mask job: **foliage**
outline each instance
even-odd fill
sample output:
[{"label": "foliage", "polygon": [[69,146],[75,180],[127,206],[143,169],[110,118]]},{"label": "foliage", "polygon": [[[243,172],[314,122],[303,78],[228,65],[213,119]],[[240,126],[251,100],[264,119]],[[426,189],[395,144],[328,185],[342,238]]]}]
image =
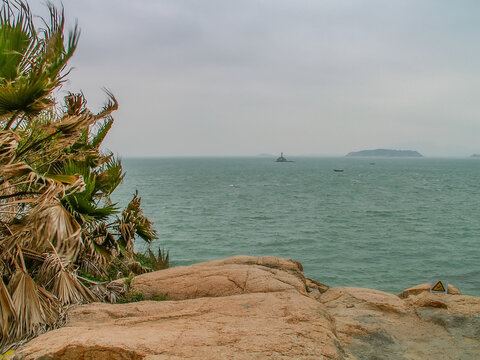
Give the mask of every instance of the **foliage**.
[{"label": "foliage", "polygon": [[[119,107],[115,97],[107,91],[107,102],[98,113],[90,112],[83,94],[68,94],[60,106],[53,95],[65,80],[67,63],[76,49],[79,33],[77,26],[64,38],[64,13],[48,3],[50,18],[43,20],[44,28],[36,28],[29,6],[21,0],[4,0],[0,12],[0,295],[0,351],[14,343],[56,326],[62,320],[65,306],[99,300],[116,302],[125,291],[123,286],[109,281],[119,277],[146,271],[135,258],[133,241],[137,236],[150,244],[157,236],[152,224],[143,214],[138,193],[121,213],[109,197],[124,178],[121,163],[113,154],[100,152],[100,147],[113,123],[112,112]],[[169,260],[159,253],[160,257],[152,259],[152,270]]]},{"label": "foliage", "polygon": [[154,271],[161,270],[165,269],[169,267],[169,253],[164,251],[163,249],[159,248],[156,256],[149,248],[144,254],[137,253],[136,257],[138,261],[142,266],[144,268]]},{"label": "foliage", "polygon": [[[145,300],[142,292],[126,292],[124,295],[117,300],[117,303],[121,304],[128,303],[137,302]],[[152,301],[159,301],[157,302],[163,301],[167,301],[168,299],[164,297],[160,296],[155,296],[150,299]]]},{"label": "foliage", "polygon": [[118,299],[117,303],[123,304],[124,303],[138,302],[144,300],[144,298],[143,293],[139,292],[127,292],[124,296]]}]

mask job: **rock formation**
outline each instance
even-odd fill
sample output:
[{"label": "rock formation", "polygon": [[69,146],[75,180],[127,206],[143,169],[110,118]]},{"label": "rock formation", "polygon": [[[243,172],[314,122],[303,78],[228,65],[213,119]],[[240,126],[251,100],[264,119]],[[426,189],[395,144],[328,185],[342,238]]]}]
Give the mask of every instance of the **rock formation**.
[{"label": "rock formation", "polygon": [[422,285],[402,292],[399,296],[370,289],[340,287],[328,289],[326,285],[304,277],[301,264],[293,260],[271,257],[255,258],[244,255],[185,267],[178,267],[139,276],[133,279],[130,291],[141,292],[145,299],[167,298],[168,301],[146,301],[115,305],[98,303],[76,307],[69,312],[69,319],[65,327],[44,334],[29,342],[17,351],[17,358],[34,359],[140,359],[149,360],[172,359],[410,359],[474,359],[480,357],[480,298],[462,295],[453,286],[450,295],[429,294],[428,286]]}]

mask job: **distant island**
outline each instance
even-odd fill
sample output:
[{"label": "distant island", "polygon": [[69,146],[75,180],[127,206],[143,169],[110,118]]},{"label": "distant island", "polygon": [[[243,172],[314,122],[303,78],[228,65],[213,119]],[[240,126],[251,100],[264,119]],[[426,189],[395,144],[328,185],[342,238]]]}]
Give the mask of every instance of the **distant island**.
[{"label": "distant island", "polygon": [[471,154],[473,155],[469,156],[475,158],[480,157],[480,154]]},{"label": "distant island", "polygon": [[419,152],[410,150],[402,150],[380,149],[373,150],[366,150],[355,152],[351,152],[346,155],[348,157],[405,157],[424,157]]}]

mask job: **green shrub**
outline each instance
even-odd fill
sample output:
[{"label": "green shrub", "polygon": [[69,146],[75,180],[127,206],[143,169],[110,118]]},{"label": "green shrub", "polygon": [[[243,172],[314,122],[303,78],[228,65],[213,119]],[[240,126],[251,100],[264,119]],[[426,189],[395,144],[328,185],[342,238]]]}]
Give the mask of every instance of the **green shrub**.
[{"label": "green shrub", "polygon": [[117,303],[121,304],[128,303],[143,301],[144,299],[143,293],[139,292],[128,292],[122,297],[118,299]]}]

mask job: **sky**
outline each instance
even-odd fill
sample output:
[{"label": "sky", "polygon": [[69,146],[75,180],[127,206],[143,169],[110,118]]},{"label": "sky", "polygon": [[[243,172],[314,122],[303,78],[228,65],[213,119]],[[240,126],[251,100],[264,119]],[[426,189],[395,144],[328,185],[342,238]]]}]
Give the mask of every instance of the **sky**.
[{"label": "sky", "polygon": [[[123,157],[154,156],[253,156],[261,153],[298,155],[342,156],[351,151],[380,148],[417,150],[424,155],[434,157],[467,156],[480,151],[480,2],[475,0],[450,1],[440,0],[350,0],[63,0],[68,28],[77,20],[81,30],[79,46],[69,65],[73,68],[62,91],[83,91],[92,110],[99,110],[106,97],[102,89],[107,87],[119,101],[119,110],[114,113],[115,123],[105,143],[106,148]],[[34,13],[46,15],[42,1],[33,0],[29,2]]]}]

